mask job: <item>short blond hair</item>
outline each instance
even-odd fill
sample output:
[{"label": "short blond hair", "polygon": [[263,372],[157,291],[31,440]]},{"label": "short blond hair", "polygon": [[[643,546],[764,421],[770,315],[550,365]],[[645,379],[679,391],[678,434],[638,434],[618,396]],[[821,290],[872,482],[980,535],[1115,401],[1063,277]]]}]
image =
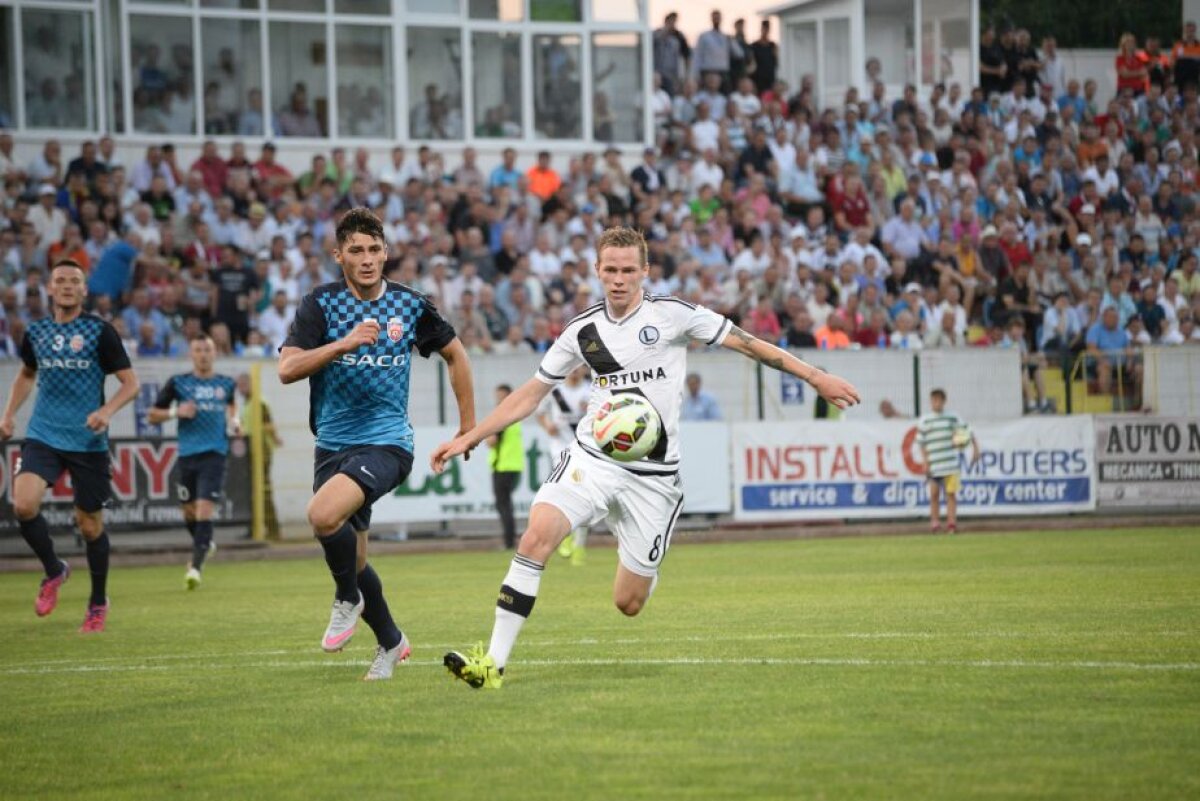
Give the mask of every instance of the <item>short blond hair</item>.
[{"label": "short blond hair", "polygon": [[606,229],[596,241],[597,263],[602,257],[603,251],[607,248],[625,248],[634,247],[638,248],[640,255],[640,265],[645,266],[648,262],[647,243],[641,232],[632,228],[620,226]]}]

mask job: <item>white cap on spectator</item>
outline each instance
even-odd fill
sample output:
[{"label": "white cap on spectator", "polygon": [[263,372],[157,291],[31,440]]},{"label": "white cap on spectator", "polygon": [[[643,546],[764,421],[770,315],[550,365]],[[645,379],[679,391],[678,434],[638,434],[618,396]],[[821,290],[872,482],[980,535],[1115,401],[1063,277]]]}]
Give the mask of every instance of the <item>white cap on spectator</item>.
[{"label": "white cap on spectator", "polygon": [[1076,247],[1090,247],[1092,244],[1092,240],[1089,234],[1085,233],[1080,233],[1076,239]]},{"label": "white cap on spectator", "polygon": [[790,239],[794,240],[798,238],[807,238],[808,233],[805,227],[801,224],[797,224],[791,228],[790,235]]},{"label": "white cap on spectator", "polygon": [[1094,215],[1096,212],[1095,206],[1089,203],[1081,206],[1080,210],[1080,214],[1090,214]]},{"label": "white cap on spectator", "polygon": [[922,293],[922,287],[919,283],[915,282],[909,282],[904,288],[904,293],[914,292],[918,293]]},{"label": "white cap on spectator", "polygon": [[57,189],[53,185],[48,183],[43,183],[39,188],[38,195],[44,195],[48,194],[55,195],[57,194]]},{"label": "white cap on spectator", "polygon": [[983,229],[982,234],[982,238],[997,236],[998,232],[997,228],[993,225],[989,224]]},{"label": "white cap on spectator", "polygon": [[925,173],[925,181],[935,181],[935,180],[940,182],[941,176],[939,172],[931,170]]}]

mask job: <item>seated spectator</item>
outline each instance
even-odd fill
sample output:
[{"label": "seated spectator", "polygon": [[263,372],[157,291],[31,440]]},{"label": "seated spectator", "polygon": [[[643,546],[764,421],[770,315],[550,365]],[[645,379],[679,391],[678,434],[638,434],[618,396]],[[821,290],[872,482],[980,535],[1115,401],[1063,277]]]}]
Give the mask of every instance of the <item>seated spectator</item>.
[{"label": "seated spectator", "polygon": [[897,314],[894,321],[896,327],[889,339],[889,347],[899,349],[922,349],[924,344],[917,326],[917,319],[911,310],[905,309]]},{"label": "seated spectator", "polygon": [[1112,392],[1112,377],[1114,369],[1129,369],[1132,361],[1132,339],[1128,331],[1120,323],[1120,315],[1117,306],[1105,306],[1101,314],[1101,319],[1089,328],[1086,335],[1087,351],[1090,363],[1088,367],[1094,369],[1100,391],[1106,395]]},{"label": "seated spectator", "polygon": [[817,347],[826,350],[833,350],[850,348],[851,340],[846,331],[847,325],[847,317],[840,311],[836,311],[828,317],[825,325],[818,329],[815,335]]}]

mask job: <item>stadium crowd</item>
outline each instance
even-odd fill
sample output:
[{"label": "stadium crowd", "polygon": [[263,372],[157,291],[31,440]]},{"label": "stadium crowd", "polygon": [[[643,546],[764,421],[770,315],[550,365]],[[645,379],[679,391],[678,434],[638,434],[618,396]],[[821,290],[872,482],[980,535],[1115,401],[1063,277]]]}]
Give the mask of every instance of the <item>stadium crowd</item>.
[{"label": "stadium crowd", "polygon": [[381,165],[364,149],[313,153],[307,169],[295,175],[276,160],[275,146],[205,143],[199,159],[181,165],[171,144],[151,146],[135,163],[122,163],[109,136],[86,142],[72,155],[51,139],[31,164],[14,162],[12,137],[0,131],[3,214],[0,218],[0,355],[12,357],[27,323],[48,313],[46,270],[57,258],[72,257],[88,269],[93,310],[114,323],[139,356],[177,355],[193,332],[208,330],[223,354],[266,355],[281,343],[299,298],[339,273],[331,255],[334,220],[349,207],[370,206],[385,220],[390,249],[388,276],[423,290],[447,313],[471,353],[543,352],[575,312],[602,297],[595,277],[593,241],[606,225],[622,222],[642,229],[650,241],[649,292],[674,294],[720,311],[760,337],[796,348],[1015,348],[1021,351],[1027,411],[1047,409],[1042,369],[1090,352],[1101,390],[1112,387],[1115,366],[1136,377],[1136,348],[1147,343],[1200,345],[1200,221],[1196,214],[1199,45],[1192,22],[1170,53],[1125,34],[1116,57],[1117,96],[1098,98],[1096,81],[1068,79],[1050,35],[1036,49],[1027,30],[983,31],[977,85],[937,85],[925,100],[910,86],[893,98],[879,80],[864,95],[852,87],[836,105],[818,108],[811,76],[794,88],[777,79],[778,52],[765,21],[757,41],[747,41],[741,19],[729,36],[714,11],[712,29],[690,44],[669,17],[653,35],[655,144],[628,170],[615,147],[570,158],[543,151],[528,165],[507,149],[501,164],[485,172],[470,146],[457,153],[397,145]]}]

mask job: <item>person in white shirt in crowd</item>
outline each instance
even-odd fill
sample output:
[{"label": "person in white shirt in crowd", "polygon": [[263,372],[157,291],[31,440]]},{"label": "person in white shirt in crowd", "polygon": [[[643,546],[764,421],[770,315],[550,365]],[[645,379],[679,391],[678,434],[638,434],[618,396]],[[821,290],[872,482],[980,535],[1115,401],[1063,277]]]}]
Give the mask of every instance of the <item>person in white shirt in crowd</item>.
[{"label": "person in white shirt in crowd", "polygon": [[153,216],[151,207],[145,203],[139,203],[134,207],[131,218],[127,220],[127,230],[138,235],[139,238],[144,246],[161,246],[162,235],[160,226]]},{"label": "person in white shirt in crowd", "polygon": [[39,246],[47,247],[62,240],[68,221],[67,217],[64,211],[56,206],[57,189],[52,185],[48,183],[40,185],[38,192],[38,202],[29,209],[27,219],[34,227],[38,235]]},{"label": "person in white shirt in crowd", "polygon": [[376,178],[378,183],[386,183],[396,191],[401,192],[407,187],[410,180],[421,178],[421,167],[415,159],[407,159],[404,146],[396,146],[392,150],[390,163],[381,168]]},{"label": "person in white shirt in crowd", "polygon": [[172,191],[177,187],[173,172],[163,156],[162,148],[156,145],[152,145],[147,148],[146,157],[135,166],[129,178],[131,186],[140,193],[148,191],[153,178],[157,176],[163,177],[166,182],[168,190]]},{"label": "person in white shirt in crowd", "polygon": [[275,353],[286,339],[288,331],[295,313],[295,306],[289,302],[288,294],[282,290],[276,290],[272,296],[270,304],[263,312],[258,315],[256,328],[263,337],[270,353]]},{"label": "person in white shirt in crowd", "polygon": [[742,117],[752,118],[758,115],[762,110],[762,103],[755,91],[753,79],[744,76],[739,82],[738,90],[730,96],[729,101],[736,105]]},{"label": "person in white shirt in crowd", "polygon": [[715,191],[719,190],[725,178],[724,170],[717,160],[717,151],[714,146],[703,150],[701,161],[693,166],[692,171],[694,188],[697,192],[704,186],[709,186]]},{"label": "person in white shirt in crowd", "polygon": [[916,319],[914,314],[907,309],[900,312],[894,321],[895,329],[892,333],[889,340],[889,347],[896,349],[922,349],[924,345],[922,338],[916,327]]},{"label": "person in white shirt in crowd", "polygon": [[561,267],[561,260],[558,254],[554,252],[549,235],[545,232],[540,232],[537,237],[535,248],[529,255],[530,270],[535,277],[543,281],[548,281],[559,274]]},{"label": "person in white shirt in crowd", "polygon": [[760,232],[756,231],[751,234],[749,247],[744,248],[734,259],[732,266],[735,271],[747,270],[752,277],[756,278],[762,274],[772,262],[772,256],[768,251],[763,237]]},{"label": "person in white shirt in crowd", "polygon": [[692,150],[702,153],[709,150],[717,151],[721,140],[721,126],[713,116],[710,105],[702,101],[697,104],[696,120],[690,125],[690,146]]}]

